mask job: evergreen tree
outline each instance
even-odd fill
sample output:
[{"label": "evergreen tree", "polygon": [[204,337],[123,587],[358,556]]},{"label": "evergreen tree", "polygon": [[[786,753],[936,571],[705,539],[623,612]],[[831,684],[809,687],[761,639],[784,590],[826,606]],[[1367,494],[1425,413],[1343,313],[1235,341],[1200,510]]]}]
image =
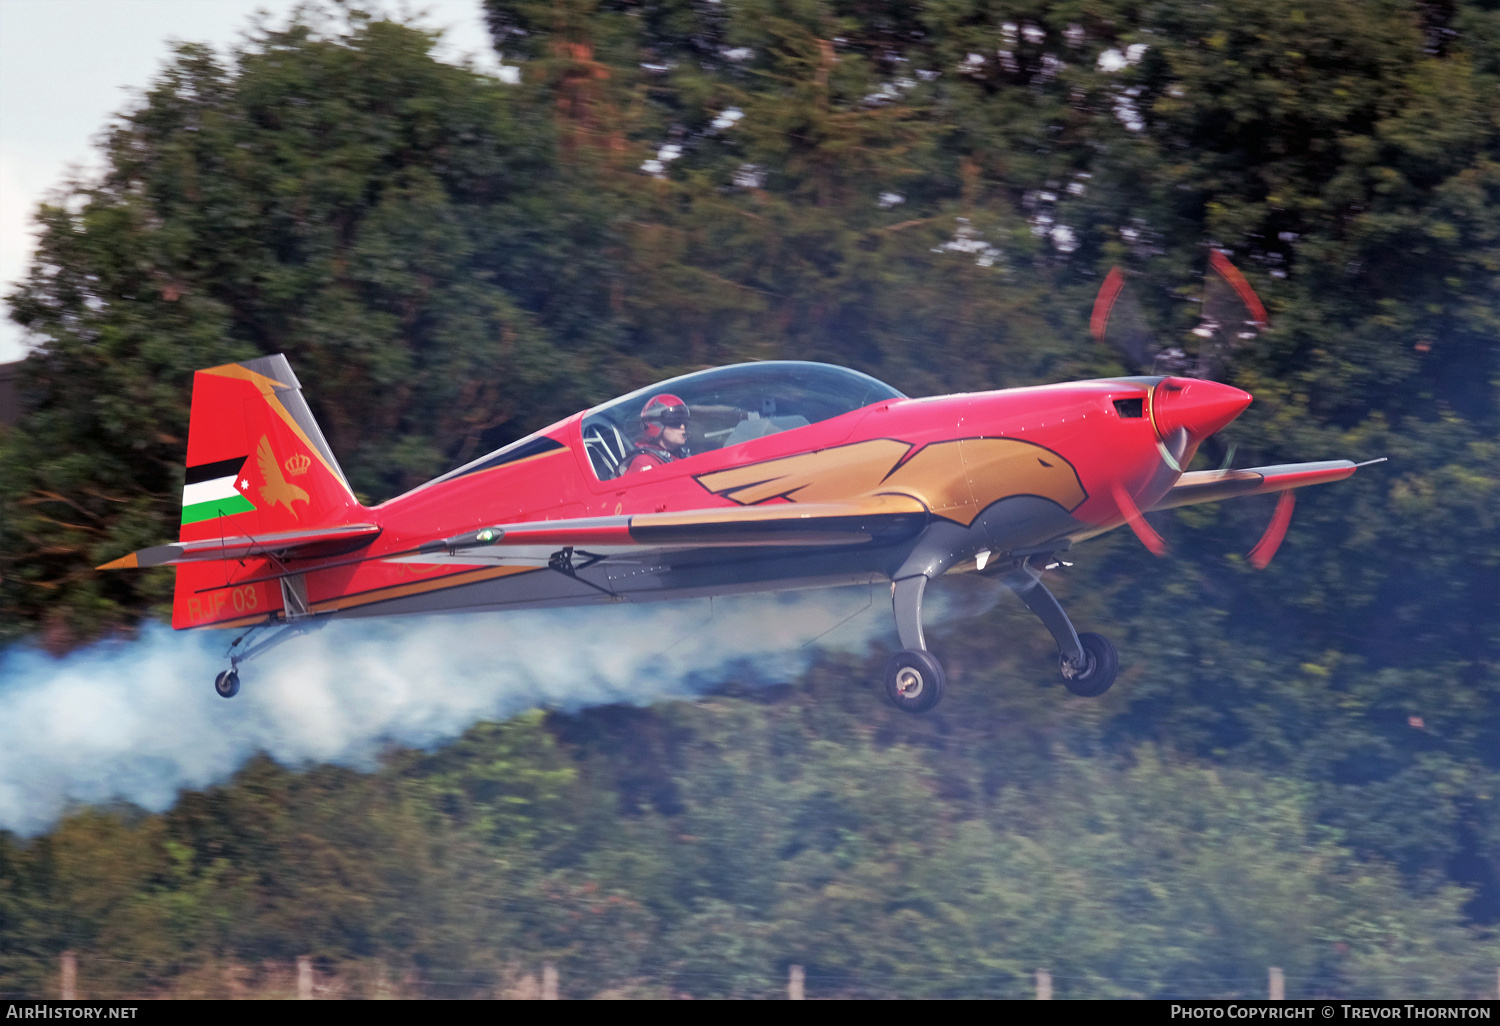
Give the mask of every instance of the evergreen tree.
[{"label": "evergreen tree", "polygon": [[108,170],[100,181],[76,183],[38,215],[44,230],[34,269],[12,298],[14,316],[40,343],[25,365],[26,418],[4,441],[0,479],[0,608],[10,636],[45,623],[55,646],[130,622],[169,593],[171,574],[97,575],[92,566],[170,536],[180,493],[191,375],[196,368],[283,351],[307,381],[313,408],[360,496],[380,502],[503,440],[544,425],[581,401],[567,357],[508,287],[519,281],[526,291],[573,261],[573,251],[549,226],[570,216],[560,173],[548,156],[548,126],[517,111],[501,83],[433,59],[431,34],[355,13],[346,28],[324,36],[303,20],[253,38],[226,68],[208,48],[184,45],[137,107],[118,118],[107,139]]}]

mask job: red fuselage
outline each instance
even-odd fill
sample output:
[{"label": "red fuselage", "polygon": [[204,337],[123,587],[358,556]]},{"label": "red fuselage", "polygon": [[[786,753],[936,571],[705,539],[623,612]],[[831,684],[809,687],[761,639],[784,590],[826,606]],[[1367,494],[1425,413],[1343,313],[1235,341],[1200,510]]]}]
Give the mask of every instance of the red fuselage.
[{"label": "red fuselage", "polygon": [[[1113,486],[1120,483],[1144,509],[1166,492],[1199,442],[1235,418],[1252,400],[1247,392],[1214,382],[1166,378],[1153,390],[1152,379],[1108,379],[914,399],[893,399],[825,421],[675,462],[652,472],[601,481],[591,471],[580,440],[581,412],[538,433],[562,443],[564,450],[450,480],[439,479],[371,509],[385,530],[378,545],[395,552],[426,538],[448,536],[488,524],[688,510],[735,504],[702,488],[696,479],[713,472],[870,439],[893,438],[920,446],[961,438],[1011,438],[1035,443],[1057,453],[1074,466],[1089,498],[1072,515],[1095,530],[1120,526],[1125,518],[1112,497]],[[1115,401],[1141,400],[1141,416],[1123,417]],[[1194,401],[1171,405],[1152,394],[1180,390]],[[1189,440],[1172,454],[1166,447],[1175,431],[1185,430]],[[1161,433],[1153,417],[1169,420]]]},{"label": "red fuselage", "polygon": [[[1078,541],[1125,523],[1120,496],[1146,510],[1174,484],[1201,441],[1236,417],[1252,398],[1236,388],[1194,379],[1120,378],[914,399],[891,398],[821,421],[695,455],[645,472],[601,480],[581,437],[587,413],[576,414],[522,441],[559,443],[546,451],[482,469],[462,469],[365,511],[361,518],[379,527],[379,536],[353,559],[331,556],[296,567],[304,576],[310,610],[360,615],[513,604],[492,596],[476,604],[472,587],[520,571],[458,567],[451,563],[390,562],[381,558],[488,526],[695,511],[744,505],[743,493],[714,484],[742,468],[796,466],[796,457],[826,459],[790,489],[822,488],[824,502],[848,480],[847,491],[868,493],[891,487],[925,505],[935,520],[957,521],[961,529],[979,530],[974,511],[1015,495],[1005,485],[1014,462],[979,465],[972,455],[984,440],[1009,440],[1035,446],[1035,473],[1055,475],[1022,490],[1058,507],[1041,528],[1028,520],[1030,536],[1008,539],[1018,546],[1063,537]],[[176,626],[226,626],[254,622],[283,604],[275,582],[255,582],[278,571],[270,560],[246,559],[233,579],[247,583],[225,587],[221,568],[180,566]],[[841,454],[869,452],[882,440],[908,446],[898,465],[915,464],[918,454],[933,448],[920,473],[859,476]],[[901,554],[874,561],[843,559],[850,572],[829,572],[831,563],[806,576],[825,582],[888,576]],[[807,560],[793,559],[776,569],[741,575],[757,591],[800,585]],[[949,566],[982,550],[1006,550],[1006,520],[993,521],[972,542],[961,539]],[[756,502],[798,502],[800,490]]]}]

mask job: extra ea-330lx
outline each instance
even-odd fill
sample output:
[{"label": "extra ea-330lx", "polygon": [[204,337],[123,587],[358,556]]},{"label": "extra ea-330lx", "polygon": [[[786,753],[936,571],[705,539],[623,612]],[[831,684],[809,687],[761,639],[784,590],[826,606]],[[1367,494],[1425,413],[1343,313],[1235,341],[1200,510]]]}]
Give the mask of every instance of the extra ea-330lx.
[{"label": "extra ea-330lx", "polygon": [[1205,378],[1174,374],[1124,377],[913,399],[865,374],[833,365],[785,361],[726,366],[677,377],[579,413],[377,506],[358,502],[310,412],[284,355],[198,370],[194,379],[180,540],[115,559],[100,569],[175,565],[174,628],[281,628],[249,644],[236,644],[215,688],[227,698],[238,692],[241,661],[328,618],[547,607],[889,582],[900,646],[886,667],[886,693],[904,711],[925,712],[942,697],[945,674],[923,640],[922,603],[927,582],[946,572],[972,572],[999,577],[1036,613],[1058,644],[1063,682],[1076,695],[1099,696],[1113,683],[1119,664],[1114,646],[1100,635],[1078,632],[1041,580],[1042,571],[1080,542],[1125,525],[1156,550],[1161,544],[1142,512],[1275,492],[1283,495],[1251,562],[1264,566],[1287,530],[1293,489],[1341,480],[1357,470],[1349,460],[1185,473],[1197,449],[1251,403],[1248,392]]}]

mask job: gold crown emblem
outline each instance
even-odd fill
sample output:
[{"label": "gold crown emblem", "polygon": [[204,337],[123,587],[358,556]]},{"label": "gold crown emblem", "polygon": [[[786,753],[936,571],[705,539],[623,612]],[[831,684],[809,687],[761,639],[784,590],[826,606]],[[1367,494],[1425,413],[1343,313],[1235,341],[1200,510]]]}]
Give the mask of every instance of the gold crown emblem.
[{"label": "gold crown emblem", "polygon": [[310,469],[311,459],[305,454],[299,453],[285,460],[283,465],[289,476],[299,476],[306,473]]}]

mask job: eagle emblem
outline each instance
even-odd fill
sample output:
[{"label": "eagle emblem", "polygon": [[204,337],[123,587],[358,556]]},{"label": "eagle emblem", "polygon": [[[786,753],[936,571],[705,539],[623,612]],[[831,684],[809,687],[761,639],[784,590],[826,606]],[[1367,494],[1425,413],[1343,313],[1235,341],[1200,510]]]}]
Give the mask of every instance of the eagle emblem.
[{"label": "eagle emblem", "polygon": [[287,483],[267,437],[263,435],[257,447],[257,462],[265,483],[260,489],[261,497],[273,506],[278,503],[285,505],[295,519],[298,515],[291,504],[296,501],[309,502],[308,493],[301,487]]},{"label": "eagle emblem", "polygon": [[990,504],[1015,495],[1029,495],[1050,499],[1071,512],[1088,497],[1073,467],[1055,453],[1035,444],[1014,439],[980,437],[930,443],[908,457],[915,444],[893,439],[875,439],[701,475],[697,479],[706,489],[748,506],[778,498],[807,503],[836,502],[849,495],[903,494],[918,499],[932,512],[968,526]]}]

